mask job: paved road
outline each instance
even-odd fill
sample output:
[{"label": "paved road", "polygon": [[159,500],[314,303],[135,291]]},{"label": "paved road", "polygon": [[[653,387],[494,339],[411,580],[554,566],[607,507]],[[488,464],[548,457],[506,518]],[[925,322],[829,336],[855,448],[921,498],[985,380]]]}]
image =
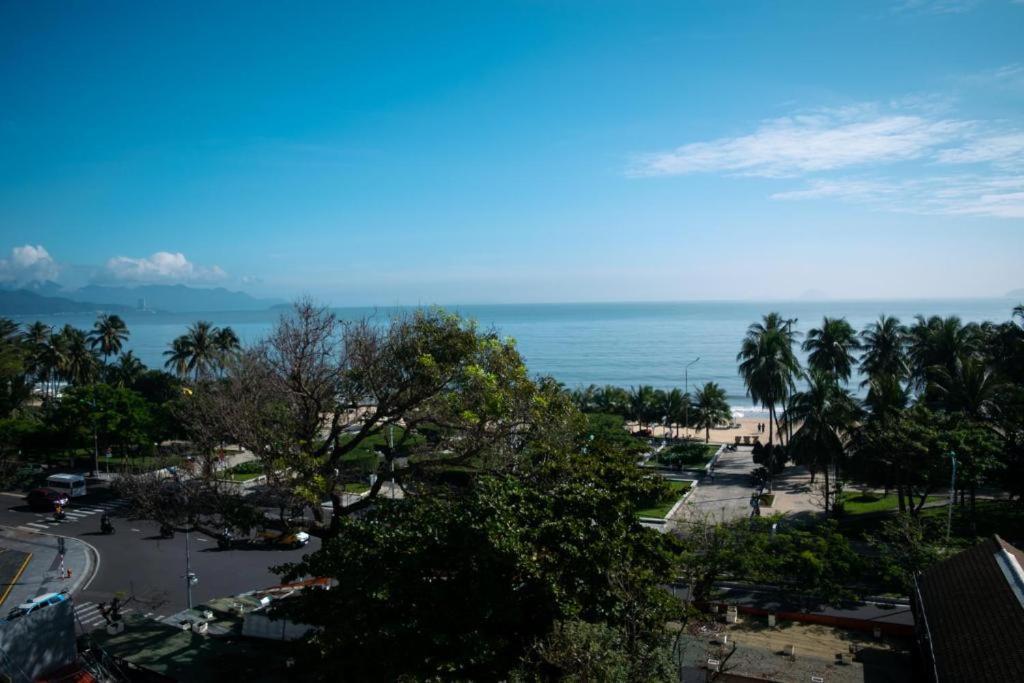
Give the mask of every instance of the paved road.
[{"label": "paved road", "polygon": [[[67,507],[67,520],[55,522],[52,515],[29,510],[17,494],[0,493],[0,524],[24,531],[35,531],[74,537],[91,544],[98,552],[100,560],[96,574],[75,597],[81,626],[86,630],[103,624],[97,605],[117,596],[123,601],[125,614],[133,612],[156,618],[166,617],[186,608],[185,556],[186,536],[179,532],[171,539],[160,539],[156,523],[128,519],[125,501],[114,498],[104,488],[92,487],[89,496],[75,500]],[[280,577],[270,571],[270,567],[287,562],[293,562],[319,547],[319,539],[312,538],[308,546],[297,550],[251,549],[218,550],[214,540],[202,534],[189,534],[191,566],[199,580],[192,590],[194,605],[211,598],[231,595],[280,583]],[[117,533],[105,536],[99,530],[102,512],[110,514]]]},{"label": "paved road", "polygon": [[751,471],[756,468],[750,448],[741,447],[735,451],[722,451],[714,468],[714,477],[705,476],[673,518],[676,522],[695,517],[711,517],[717,522],[749,517],[751,512],[750,499],[755,490],[752,484]]}]

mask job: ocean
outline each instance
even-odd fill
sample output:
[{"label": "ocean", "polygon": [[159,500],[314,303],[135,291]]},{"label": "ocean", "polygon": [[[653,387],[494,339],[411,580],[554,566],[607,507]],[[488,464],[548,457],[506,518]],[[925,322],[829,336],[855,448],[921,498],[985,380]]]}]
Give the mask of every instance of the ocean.
[{"label": "ocean", "polygon": [[[750,411],[751,403],[737,374],[736,355],[747,326],[771,310],[798,321],[794,327],[803,332],[819,324],[823,316],[845,316],[858,331],[883,313],[896,316],[909,324],[915,315],[959,315],[965,322],[1008,321],[1016,299],[962,299],[958,300],[858,301],[620,303],[487,305],[446,306],[507,337],[514,338],[532,374],[552,376],[570,388],[592,384],[630,386],[649,384],[659,388],[684,387],[684,366],[696,358],[700,359],[689,368],[689,387],[712,380],[724,387],[734,408]],[[172,339],[183,333],[189,324],[202,318],[220,326],[231,326],[246,344],[265,337],[282,312],[269,310],[256,312],[176,313],[140,313],[123,315],[131,334],[127,346],[149,367],[163,367],[163,354]],[[27,323],[39,319],[55,327],[71,324],[88,330],[96,317],[86,314],[44,316],[14,316],[18,322]],[[337,308],[340,318],[351,320],[369,316],[385,321],[394,308]]]}]

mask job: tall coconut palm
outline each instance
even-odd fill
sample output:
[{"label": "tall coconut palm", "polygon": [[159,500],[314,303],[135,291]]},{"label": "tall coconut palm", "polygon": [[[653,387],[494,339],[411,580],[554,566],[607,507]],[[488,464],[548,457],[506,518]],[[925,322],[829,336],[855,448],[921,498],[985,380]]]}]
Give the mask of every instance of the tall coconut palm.
[{"label": "tall coconut palm", "polygon": [[114,380],[117,385],[121,387],[131,387],[142,375],[146,369],[144,364],[136,357],[132,351],[128,351],[120,356],[117,363],[113,368],[114,374]]},{"label": "tall coconut palm", "polygon": [[832,483],[836,478],[839,464],[845,452],[845,440],[858,420],[858,410],[855,401],[848,391],[839,385],[833,376],[813,369],[807,376],[807,386],[805,390],[794,394],[786,417],[787,422],[799,425],[789,443],[789,454],[795,461],[806,466],[813,472],[824,472],[825,510],[827,515],[832,508]]},{"label": "tall coconut palm", "polygon": [[75,385],[82,385],[91,383],[96,379],[99,368],[97,356],[90,346],[86,333],[69,325],[65,325],[59,334],[63,340],[64,350],[61,374],[66,381]]},{"label": "tall coconut palm", "polygon": [[944,367],[937,367],[933,373],[931,387],[941,407],[950,412],[958,412],[973,420],[990,425],[998,419],[1000,410],[1000,400],[1010,386],[980,358],[971,356],[957,358],[951,371]]},{"label": "tall coconut palm", "polygon": [[861,386],[868,386],[874,379],[882,377],[894,377],[901,381],[908,376],[909,370],[907,354],[907,329],[898,318],[882,315],[878,320],[866,326],[861,333],[861,347],[864,351],[860,359],[860,371],[865,377]]},{"label": "tall coconut palm", "polygon": [[911,377],[915,388],[922,393],[927,388],[930,377],[938,368],[944,368],[950,373],[956,372],[955,367],[958,360],[977,351],[978,334],[976,325],[964,325],[956,315],[945,318],[934,316],[927,319],[917,315],[915,324],[908,331],[908,353],[910,361]]},{"label": "tall coconut palm", "polygon": [[674,388],[662,394],[662,403],[659,410],[666,416],[668,425],[674,428],[675,437],[678,437],[679,428],[684,419],[686,403],[689,399],[679,388]]},{"label": "tall coconut palm", "polygon": [[649,385],[642,385],[638,387],[631,388],[629,395],[629,403],[630,417],[636,421],[640,429],[644,429],[653,417],[656,410],[656,393],[653,387]]},{"label": "tall coconut palm", "polygon": [[853,352],[859,348],[856,332],[845,318],[830,318],[825,316],[821,328],[812,328],[803,344],[803,349],[808,352],[808,365],[810,369],[833,376],[840,382],[844,383],[848,381],[856,361]]},{"label": "tall coconut palm", "polygon": [[216,364],[219,368],[223,369],[227,362],[238,355],[241,349],[241,344],[238,336],[231,327],[226,326],[221,328],[214,328],[213,337],[213,343],[216,353]]},{"label": "tall coconut palm", "polygon": [[773,312],[763,317],[762,322],[750,325],[737,356],[739,374],[743,378],[748,394],[753,401],[768,408],[769,414],[769,445],[773,440],[774,429],[779,425],[777,409],[794,389],[796,379],[802,372],[793,348],[797,334],[791,329],[793,321],[783,319],[779,313]]},{"label": "tall coconut palm", "polygon": [[183,379],[187,376],[189,372],[190,348],[187,336],[182,335],[172,340],[169,350],[162,352],[166,359],[163,366],[179,377]]},{"label": "tall coconut palm", "polygon": [[897,376],[890,374],[879,374],[869,380],[867,394],[863,402],[870,418],[877,421],[884,422],[889,421],[909,406],[909,389]]},{"label": "tall coconut palm", "polygon": [[709,442],[711,428],[730,420],[732,415],[725,391],[716,382],[707,382],[695,392],[690,412],[695,427],[705,429],[705,443]]},{"label": "tall coconut palm", "polygon": [[104,314],[99,316],[88,336],[90,344],[93,349],[98,349],[103,357],[104,364],[106,364],[109,357],[120,353],[129,336],[128,328],[122,319],[117,315]]}]

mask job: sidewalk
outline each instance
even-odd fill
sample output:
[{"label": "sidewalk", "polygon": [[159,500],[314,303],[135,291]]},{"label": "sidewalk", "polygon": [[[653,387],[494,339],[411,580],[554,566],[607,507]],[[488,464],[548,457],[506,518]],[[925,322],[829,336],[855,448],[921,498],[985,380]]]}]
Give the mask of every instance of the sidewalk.
[{"label": "sidewalk", "polygon": [[[71,579],[61,578],[57,536],[43,533],[36,533],[0,527],[0,547],[31,554],[30,560],[0,606],[0,614],[5,613],[15,606],[42,594],[64,590],[74,593],[91,580],[98,568],[99,559],[95,550],[89,544],[74,538],[65,537],[65,567],[72,571]],[[0,588],[0,595],[9,587],[3,584]]]}]

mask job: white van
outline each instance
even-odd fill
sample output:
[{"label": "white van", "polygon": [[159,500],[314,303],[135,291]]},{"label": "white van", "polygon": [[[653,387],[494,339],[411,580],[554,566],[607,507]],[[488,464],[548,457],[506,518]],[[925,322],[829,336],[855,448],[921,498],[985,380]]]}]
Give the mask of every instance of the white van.
[{"label": "white van", "polygon": [[83,476],[75,474],[66,474],[62,473],[49,476],[46,481],[47,487],[63,493],[72,498],[86,495],[86,483]]}]

